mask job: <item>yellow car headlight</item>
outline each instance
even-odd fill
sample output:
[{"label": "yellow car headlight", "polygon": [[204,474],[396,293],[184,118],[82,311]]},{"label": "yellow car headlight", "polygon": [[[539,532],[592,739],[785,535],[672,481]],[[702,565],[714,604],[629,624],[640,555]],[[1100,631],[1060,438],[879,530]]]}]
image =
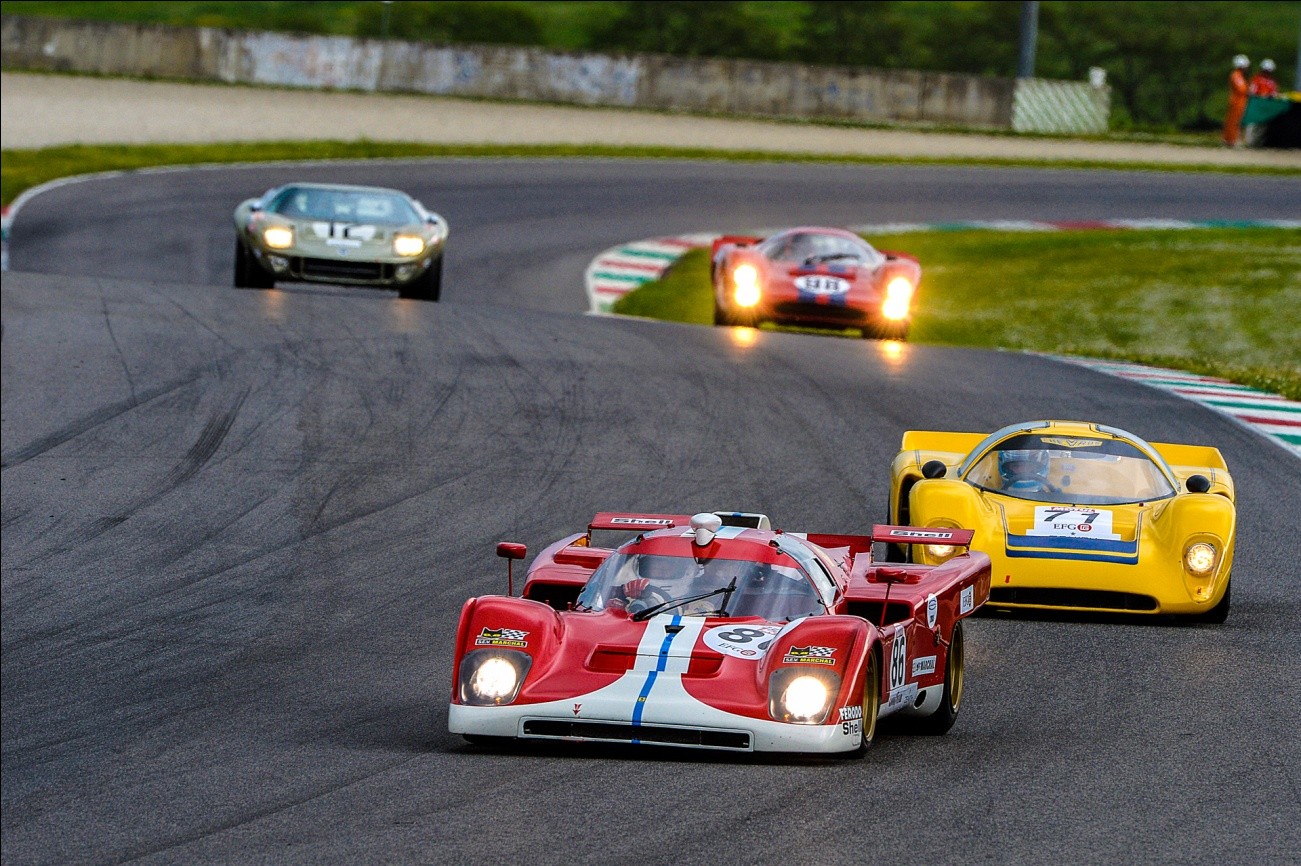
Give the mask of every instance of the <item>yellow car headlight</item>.
[{"label": "yellow car headlight", "polygon": [[1205,542],[1197,542],[1188,546],[1184,553],[1184,566],[1189,573],[1198,576],[1202,576],[1210,573],[1216,566],[1217,552],[1214,546]]},{"label": "yellow car headlight", "polygon": [[732,272],[732,280],[734,287],[734,297],[737,304],[744,307],[751,307],[758,303],[760,296],[758,281],[758,273],[755,267],[749,264],[740,264]]},{"label": "yellow car headlight", "polygon": [[898,320],[906,318],[909,314],[910,304],[915,288],[907,278],[900,276],[896,276],[887,284],[885,301],[882,308],[882,315],[888,320]]},{"label": "yellow car headlight", "polygon": [[933,544],[925,546],[929,555],[938,559],[944,559],[952,556],[956,549],[953,545],[948,545]]},{"label": "yellow car headlight", "polygon": [[416,256],[425,250],[425,242],[422,237],[413,235],[398,235],[394,237],[393,248],[395,254],[401,256]]},{"label": "yellow car headlight", "polygon": [[263,231],[262,238],[265,245],[273,249],[285,249],[294,245],[294,233],[292,228],[283,226],[269,226]]}]

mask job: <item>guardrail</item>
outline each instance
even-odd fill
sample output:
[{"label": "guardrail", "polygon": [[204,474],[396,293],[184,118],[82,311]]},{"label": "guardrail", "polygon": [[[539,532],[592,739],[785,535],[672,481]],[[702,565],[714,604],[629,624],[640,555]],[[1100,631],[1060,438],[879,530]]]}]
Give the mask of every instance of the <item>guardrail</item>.
[{"label": "guardrail", "polygon": [[184,28],[3,15],[3,68],[326,89],[401,92],[790,118],[868,122],[920,122],[971,127],[1058,132],[1105,131],[1110,90],[1076,82],[1046,82],[929,72],[636,54],[614,56],[550,51],[539,48],[479,45],[440,46],[412,42],[198,28]]}]

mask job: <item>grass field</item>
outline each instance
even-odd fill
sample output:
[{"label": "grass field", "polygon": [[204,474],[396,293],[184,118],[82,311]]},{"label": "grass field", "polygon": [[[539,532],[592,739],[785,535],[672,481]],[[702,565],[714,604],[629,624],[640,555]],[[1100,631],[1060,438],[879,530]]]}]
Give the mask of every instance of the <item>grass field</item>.
[{"label": "grass field", "polygon": [[[923,343],[1052,352],[1129,360],[1216,375],[1301,400],[1301,229],[1192,229],[1037,233],[984,231],[930,232],[869,238],[877,246],[916,254],[923,264],[923,280],[917,297],[911,340]],[[706,250],[688,252],[663,278],[623,297],[614,312],[702,324],[712,324],[712,302]]]}]

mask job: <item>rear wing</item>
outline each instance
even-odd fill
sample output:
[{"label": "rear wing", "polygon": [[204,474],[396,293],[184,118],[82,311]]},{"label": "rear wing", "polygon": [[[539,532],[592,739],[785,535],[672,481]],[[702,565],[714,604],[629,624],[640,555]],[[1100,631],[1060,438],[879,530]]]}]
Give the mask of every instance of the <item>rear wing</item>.
[{"label": "rear wing", "polygon": [[1173,467],[1194,467],[1227,471],[1228,467],[1222,455],[1218,449],[1211,446],[1184,445],[1163,443],[1149,443],[1153,449],[1157,451],[1165,461]]},{"label": "rear wing", "polygon": [[690,516],[682,515],[643,513],[601,512],[596,515],[588,526],[588,535],[595,530],[650,531],[688,525],[690,521]]},{"label": "rear wing", "polygon": [[906,431],[903,436],[900,451],[924,451],[947,452],[965,456],[981,442],[989,434],[937,431]]},{"label": "rear wing", "polygon": [[749,246],[759,242],[764,239],[756,236],[738,235],[724,235],[715,239],[711,245],[711,260],[715,257],[720,249],[725,246]]},{"label": "rear wing", "polygon": [[871,537],[872,541],[903,545],[920,544],[939,544],[970,548],[974,536],[974,530],[942,527],[922,527],[883,525],[874,525]]}]

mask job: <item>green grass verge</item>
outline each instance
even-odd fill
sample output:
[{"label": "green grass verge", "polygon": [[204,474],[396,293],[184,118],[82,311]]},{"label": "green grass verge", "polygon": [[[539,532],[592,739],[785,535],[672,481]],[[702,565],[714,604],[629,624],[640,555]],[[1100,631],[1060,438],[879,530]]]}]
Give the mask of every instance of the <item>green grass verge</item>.
[{"label": "green grass verge", "polygon": [[1096,160],[1060,160],[881,157],[698,148],[584,145],[447,145],[362,140],[356,141],[281,141],[183,145],[177,144],[133,145],[71,145],[32,149],[7,149],[0,153],[0,203],[8,205],[27,188],[58,178],[87,173],[178,165],[295,160],[443,157],[552,158],[644,158],[734,161],[869,164],[918,164],[1174,171],[1209,171],[1233,173],[1295,175],[1298,169],[1272,166],[1221,166],[1115,162]]},{"label": "green grass verge", "polygon": [[[1301,401],[1301,229],[1193,229],[1039,233],[980,231],[933,232],[871,237],[873,244],[914,254],[923,262],[923,281],[917,297],[911,340],[922,343],[1049,352],[1125,360],[1215,375]],[[708,251],[695,249],[678,261],[660,280],[647,284],[616,302],[614,312],[698,324],[713,323]]]}]

